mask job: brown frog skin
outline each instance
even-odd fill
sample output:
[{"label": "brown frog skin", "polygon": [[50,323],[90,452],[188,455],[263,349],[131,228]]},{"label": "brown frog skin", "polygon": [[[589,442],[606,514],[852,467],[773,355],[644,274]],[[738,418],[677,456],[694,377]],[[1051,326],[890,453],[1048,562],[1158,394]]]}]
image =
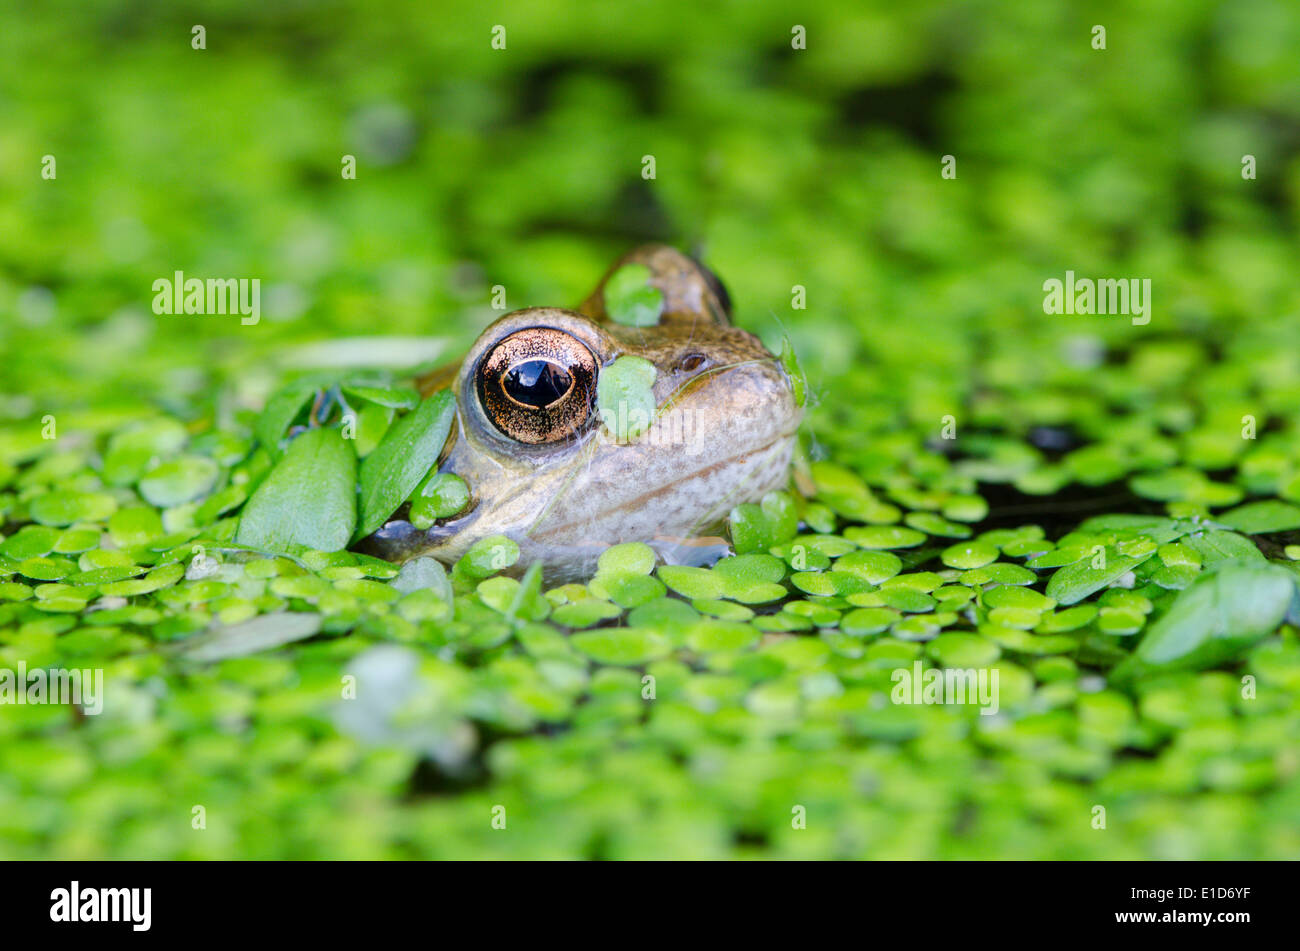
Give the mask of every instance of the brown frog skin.
[{"label": "brown frog skin", "polygon": [[[486,328],[459,366],[438,370],[417,381],[423,395],[451,386],[457,403],[457,418],[440,458],[439,471],[458,474],[471,488],[471,502],[463,512],[422,532],[405,520],[403,509],[360,548],[397,562],[428,554],[450,565],[481,538],[503,533],[522,548],[517,570],[541,558],[550,580],[586,577],[606,546],[631,541],[650,542],[675,561],[673,544],[715,531],[732,507],[787,485],[796,431],[802,415],[785,367],[752,334],[731,325],[727,293],[711,271],[671,247],[652,245],[639,248],[618,261],[578,310],[536,307],[510,313]],[[603,422],[595,397],[600,373],[622,355],[640,357],[654,365],[655,420],[642,433],[620,440]],[[656,326],[625,326],[607,318],[603,292],[609,276],[627,263],[645,264],[664,297],[663,312]]]}]

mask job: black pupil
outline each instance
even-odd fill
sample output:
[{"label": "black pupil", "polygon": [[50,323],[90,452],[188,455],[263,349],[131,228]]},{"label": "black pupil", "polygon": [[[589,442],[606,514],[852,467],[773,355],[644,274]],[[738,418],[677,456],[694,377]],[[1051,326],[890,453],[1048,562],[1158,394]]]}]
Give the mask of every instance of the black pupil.
[{"label": "black pupil", "polygon": [[547,407],[565,395],[572,386],[572,377],[566,370],[555,364],[545,360],[531,360],[511,368],[505,375],[502,382],[505,392],[513,399],[520,403],[537,408]]}]

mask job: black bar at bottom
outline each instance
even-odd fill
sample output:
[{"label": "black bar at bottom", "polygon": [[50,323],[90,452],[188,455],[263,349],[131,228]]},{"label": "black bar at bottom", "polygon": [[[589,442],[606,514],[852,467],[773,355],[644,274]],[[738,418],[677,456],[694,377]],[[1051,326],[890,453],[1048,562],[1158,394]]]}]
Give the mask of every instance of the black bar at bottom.
[{"label": "black bar at bottom", "polygon": [[705,934],[721,929],[730,939],[752,932],[761,937],[776,924],[808,929],[809,935],[847,928],[865,940],[886,933],[939,936],[954,929],[969,937],[1007,935],[1007,929],[1030,929],[1021,936],[1143,935],[1177,938],[1200,934],[1227,941],[1262,927],[1271,931],[1295,924],[1295,866],[1289,863],[973,863],[315,863],[13,862],[0,865],[0,916],[6,938],[30,935],[99,938],[292,936],[297,939],[371,937],[402,927],[435,940],[467,929],[489,941],[517,928],[534,939],[596,938],[595,923],[608,917],[617,934],[652,933],[666,927]]}]

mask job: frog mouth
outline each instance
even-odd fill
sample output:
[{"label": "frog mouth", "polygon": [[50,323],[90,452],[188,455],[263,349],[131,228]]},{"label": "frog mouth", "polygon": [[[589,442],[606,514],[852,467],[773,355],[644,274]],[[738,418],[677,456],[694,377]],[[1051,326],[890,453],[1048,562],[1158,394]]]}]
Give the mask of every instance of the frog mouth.
[{"label": "frog mouth", "polygon": [[[632,511],[646,506],[655,500],[680,489],[684,485],[724,471],[729,468],[742,466],[748,461],[771,453],[786,443],[791,443],[798,429],[796,425],[760,445],[682,474],[632,498],[598,510],[580,521],[570,521],[540,528],[552,506],[542,512],[527,531],[529,537],[542,540],[576,528],[590,519],[604,519],[622,512]],[[696,529],[701,528],[717,520],[708,517],[708,513],[728,507],[738,498],[743,496],[756,474],[753,467],[750,472],[727,492],[711,501],[706,510],[696,522]]]},{"label": "frog mouth", "polygon": [[356,551],[389,561],[400,562],[421,554],[430,554],[475,523],[481,514],[476,504],[470,511],[452,520],[437,523],[426,530],[417,528],[405,518],[405,509],[400,509],[380,528],[352,547]]}]

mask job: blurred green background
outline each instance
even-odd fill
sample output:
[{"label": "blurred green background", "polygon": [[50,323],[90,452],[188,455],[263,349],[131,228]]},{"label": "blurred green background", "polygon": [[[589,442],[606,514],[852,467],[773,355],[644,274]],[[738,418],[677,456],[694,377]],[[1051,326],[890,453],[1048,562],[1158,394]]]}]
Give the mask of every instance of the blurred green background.
[{"label": "blurred green background", "polygon": [[[614,258],[645,239],[700,252],[732,291],[738,321],[774,345],[788,332],[813,383],[809,449],[896,490],[982,483],[1000,526],[1046,518],[1059,536],[1091,488],[1105,485],[1115,508],[1194,514],[1246,496],[1300,496],[1300,283],[1296,279],[1300,162],[1300,6],[1255,0],[1112,3],[689,3],[206,3],[50,1],[5,13],[0,48],[0,420],[13,466],[27,465],[41,416],[56,413],[62,432],[102,432],[155,406],[193,425],[259,405],[303,344],[378,333],[436,338],[453,358],[492,318],[490,286],[504,285],[510,307],[577,303]],[[427,718],[478,724],[479,772],[458,786],[401,743],[365,744],[339,733],[328,713],[341,666],[366,645],[361,635],[177,674],[135,633],[112,649],[86,642],[131,702],[75,730],[61,709],[0,708],[0,857],[726,856],[1235,858],[1300,856],[1295,636],[1289,628],[1260,663],[1290,690],[1252,724],[1234,705],[1231,675],[1191,675],[1132,703],[1139,758],[1081,735],[1072,702],[1047,689],[1025,734],[982,745],[969,739],[969,719],[926,707],[890,724],[809,709],[793,720],[767,717],[743,691],[772,671],[719,672],[716,699],[664,714],[647,734],[620,670],[605,669],[552,716],[514,707],[523,655],[462,663],[418,642],[442,698]],[[174,273],[262,279],[262,321],[153,315],[151,282]],[[1153,320],[1044,315],[1042,282],[1065,274],[1152,279]],[[1,634],[7,661],[77,657],[64,633],[13,609]],[[507,837],[489,828],[489,807],[505,801],[519,821]],[[946,414],[959,420],[956,458],[934,444]],[[1075,681],[1065,668],[1034,676],[1038,690]],[[1111,803],[1109,832],[1089,827],[1090,806]],[[809,805],[809,829],[789,829],[789,802]],[[1140,471],[1167,477],[1150,492],[1124,481]],[[1239,438],[1244,413],[1260,419],[1260,441]],[[208,830],[190,829],[191,804],[207,804]],[[56,156],[57,179],[41,179],[42,156]],[[793,25],[807,28],[807,49],[791,49]],[[339,175],[345,154],[357,156],[356,180]],[[1256,156],[1258,179],[1242,179],[1244,154]],[[192,25],[206,27],[206,50],[191,48]],[[1106,27],[1106,50],[1091,48],[1093,24]],[[792,286],[806,287],[807,309],[791,308]],[[942,156],[956,157],[956,179],[940,177]],[[506,27],[506,50],[490,48],[495,24]],[[642,156],[655,156],[656,179],[642,179]]]}]

